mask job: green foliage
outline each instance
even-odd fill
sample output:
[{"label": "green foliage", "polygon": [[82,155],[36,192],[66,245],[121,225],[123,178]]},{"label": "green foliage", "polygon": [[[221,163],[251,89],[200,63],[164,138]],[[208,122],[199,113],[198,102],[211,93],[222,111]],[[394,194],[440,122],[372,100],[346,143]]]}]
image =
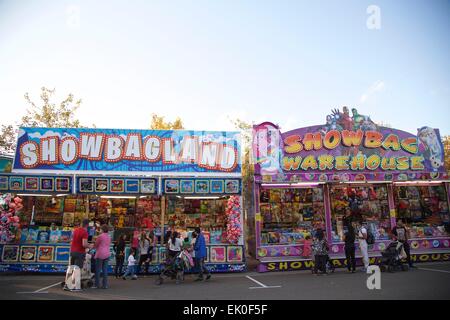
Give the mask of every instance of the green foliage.
[{"label": "green foliage", "polygon": [[55,93],[55,89],[49,89],[42,86],[40,96],[40,103],[34,103],[27,92],[24,96],[26,101],[29,105],[29,107],[26,111],[26,115],[22,117],[20,122],[16,125],[2,125],[0,136],[0,151],[10,154],[14,153],[16,145],[18,127],[38,127],[61,128],[83,128],[78,119],[76,119],[75,114],[81,104],[82,100],[80,99],[75,99],[73,94],[70,93],[64,100],[58,103],[53,102]]},{"label": "green foliage", "polygon": [[182,121],[179,117],[176,118],[174,122],[165,122],[164,120],[164,116],[159,116],[153,112],[150,127],[150,129],[157,130],[171,130],[184,129],[184,127]]}]

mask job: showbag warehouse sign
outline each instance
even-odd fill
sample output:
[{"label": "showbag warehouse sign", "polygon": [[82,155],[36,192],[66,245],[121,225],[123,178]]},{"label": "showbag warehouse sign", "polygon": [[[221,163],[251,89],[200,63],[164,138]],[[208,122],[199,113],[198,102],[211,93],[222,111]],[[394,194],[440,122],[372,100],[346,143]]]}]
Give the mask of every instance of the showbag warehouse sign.
[{"label": "showbag warehouse sign", "polygon": [[[444,163],[444,150],[438,130],[426,126],[418,129],[417,135],[398,130],[377,125],[367,116],[359,114],[358,110],[354,108],[350,111],[346,106],[342,111],[334,110],[326,118],[326,124],[296,129],[282,134],[276,125],[266,122],[254,127],[253,140],[253,151],[256,162],[255,172],[264,175],[274,175],[306,172],[323,174],[336,172],[363,173],[402,173],[427,172],[436,174],[445,172]],[[324,175],[323,180],[328,178]]]},{"label": "showbag warehouse sign", "polygon": [[20,128],[13,169],[16,172],[35,170],[44,171],[68,171],[95,172],[104,171],[144,173],[148,172],[207,173],[240,174],[241,170],[240,157],[240,137],[238,132],[189,131],[185,130],[140,130],[106,129],[62,128]]}]

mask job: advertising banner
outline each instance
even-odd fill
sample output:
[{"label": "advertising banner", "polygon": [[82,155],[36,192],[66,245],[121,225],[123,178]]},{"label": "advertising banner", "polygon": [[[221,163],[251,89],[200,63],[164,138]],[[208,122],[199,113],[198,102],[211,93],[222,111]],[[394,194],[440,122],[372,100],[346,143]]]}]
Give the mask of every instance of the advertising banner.
[{"label": "advertising banner", "polygon": [[[281,180],[295,176],[300,180],[324,181],[337,180],[385,180],[436,179],[445,175],[444,160],[444,150],[438,128],[434,129],[426,126],[418,129],[417,135],[378,125],[368,116],[362,115],[354,108],[350,111],[345,106],[342,112],[338,110],[333,110],[331,115],[326,116],[326,124],[296,129],[282,134],[276,125],[267,122],[254,126],[253,139],[253,152],[255,164],[255,174],[263,176],[282,176]],[[423,178],[420,173],[428,173]]]},{"label": "advertising banner", "polygon": [[142,130],[108,129],[64,128],[20,128],[13,168],[13,172],[35,171],[44,172],[65,172],[70,171],[88,173],[99,173],[112,172],[124,174],[153,173],[188,175],[193,173],[203,175],[207,174],[240,176],[241,169],[240,156],[241,149],[239,132],[194,131],[180,130]]}]

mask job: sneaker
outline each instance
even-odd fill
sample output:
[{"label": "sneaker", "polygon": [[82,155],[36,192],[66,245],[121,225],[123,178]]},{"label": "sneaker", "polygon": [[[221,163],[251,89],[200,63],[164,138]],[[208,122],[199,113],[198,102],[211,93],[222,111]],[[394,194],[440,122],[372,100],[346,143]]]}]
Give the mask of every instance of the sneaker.
[{"label": "sneaker", "polygon": [[211,274],[208,274],[206,278],[206,280],[209,280],[211,278]]},{"label": "sneaker", "polygon": [[109,289],[109,287],[105,286],[107,287],[103,287],[100,289]]},{"label": "sneaker", "polygon": [[98,289],[98,287],[94,285],[90,288],[93,289]]},{"label": "sneaker", "polygon": [[121,278],[124,280],[126,280],[126,277],[124,276]]},{"label": "sneaker", "polygon": [[356,271],[354,270],[352,270],[351,273],[356,273]]},{"label": "sneaker", "polygon": [[133,276],[132,279],[133,280],[137,280],[138,279],[137,276]]},{"label": "sneaker", "polygon": [[203,281],[203,278],[197,277],[199,278],[195,279],[195,281]]}]

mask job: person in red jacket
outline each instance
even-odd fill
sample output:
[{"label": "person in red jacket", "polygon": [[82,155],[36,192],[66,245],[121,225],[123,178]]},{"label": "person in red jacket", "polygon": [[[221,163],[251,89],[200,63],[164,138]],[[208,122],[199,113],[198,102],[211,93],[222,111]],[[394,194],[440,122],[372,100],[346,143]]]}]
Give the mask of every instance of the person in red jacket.
[{"label": "person in red jacket", "polygon": [[83,268],[86,252],[86,248],[92,248],[93,246],[88,243],[88,235],[87,228],[89,224],[89,220],[85,219],[82,222],[81,226],[75,229],[73,233],[73,236],[71,244],[70,253],[70,265],[76,265],[81,268]]}]

